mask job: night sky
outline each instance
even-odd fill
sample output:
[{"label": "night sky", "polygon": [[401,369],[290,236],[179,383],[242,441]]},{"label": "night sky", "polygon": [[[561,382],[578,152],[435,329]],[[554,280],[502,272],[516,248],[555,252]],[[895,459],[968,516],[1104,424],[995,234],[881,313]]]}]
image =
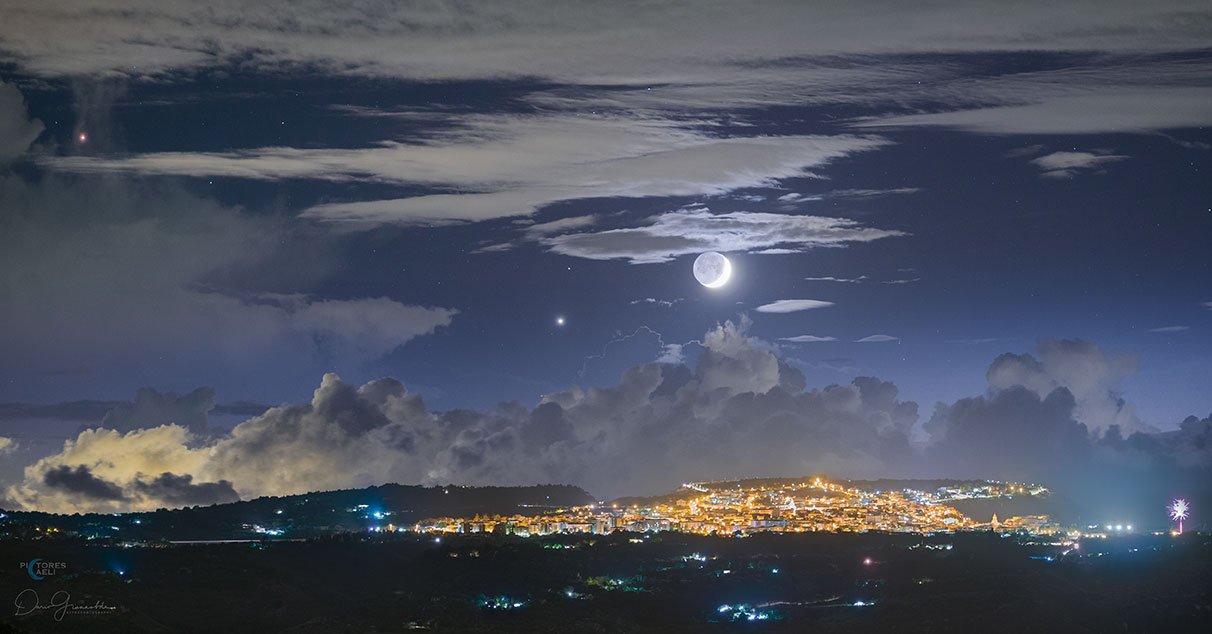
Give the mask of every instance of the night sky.
[{"label": "night sky", "polygon": [[[747,2],[92,2],[9,0],[0,24],[0,507],[55,510],[155,508],[167,500],[208,502],[387,482],[489,484],[576,483],[601,496],[658,492],[689,479],[827,472],[845,477],[948,476],[1033,479],[1093,499],[1115,482],[1127,508],[1160,508],[1169,492],[1202,495],[1212,462],[1212,8],[1205,2]],[[721,289],[704,288],[691,273],[695,256],[713,250],[729,257],[735,274]],[[171,497],[150,486],[163,472],[185,477]]]}]

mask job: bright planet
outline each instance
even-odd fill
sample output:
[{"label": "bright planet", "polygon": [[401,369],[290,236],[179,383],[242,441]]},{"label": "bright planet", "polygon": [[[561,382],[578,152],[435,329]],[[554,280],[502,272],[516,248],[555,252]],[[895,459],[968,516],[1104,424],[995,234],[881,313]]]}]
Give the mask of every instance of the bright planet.
[{"label": "bright planet", "polygon": [[732,273],[732,265],[726,257],[717,252],[706,252],[697,257],[693,266],[693,272],[697,281],[707,288],[720,288],[728,282]]}]

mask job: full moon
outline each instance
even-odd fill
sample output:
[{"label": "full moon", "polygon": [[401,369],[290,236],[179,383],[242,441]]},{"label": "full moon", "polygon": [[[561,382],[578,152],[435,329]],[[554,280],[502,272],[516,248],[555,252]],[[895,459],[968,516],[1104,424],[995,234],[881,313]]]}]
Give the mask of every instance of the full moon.
[{"label": "full moon", "polygon": [[693,272],[696,280],[704,286],[710,288],[719,288],[728,282],[732,273],[732,267],[730,261],[720,253],[714,252],[706,252],[697,257],[693,266]]}]

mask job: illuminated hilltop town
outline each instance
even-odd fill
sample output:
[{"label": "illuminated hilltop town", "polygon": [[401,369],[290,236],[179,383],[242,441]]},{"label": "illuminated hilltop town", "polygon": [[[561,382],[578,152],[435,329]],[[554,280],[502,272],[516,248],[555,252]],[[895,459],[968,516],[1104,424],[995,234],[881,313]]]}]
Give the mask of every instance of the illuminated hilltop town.
[{"label": "illuminated hilltop town", "polygon": [[974,522],[946,502],[967,499],[1048,494],[1047,488],[1033,485],[988,482],[969,486],[944,487],[930,493],[911,489],[866,491],[816,478],[804,482],[686,483],[678,492],[649,503],[593,505],[556,510],[536,516],[477,516],[469,518],[446,517],[421,520],[411,528],[420,533],[491,533],[525,536],[571,533],[607,534],[617,530],[644,532],[668,530],[700,534],[740,535],[758,532],[853,532],[876,531],[925,533],[964,530],[982,530],[1043,532],[1058,529],[1045,515],[994,519],[986,524]]}]

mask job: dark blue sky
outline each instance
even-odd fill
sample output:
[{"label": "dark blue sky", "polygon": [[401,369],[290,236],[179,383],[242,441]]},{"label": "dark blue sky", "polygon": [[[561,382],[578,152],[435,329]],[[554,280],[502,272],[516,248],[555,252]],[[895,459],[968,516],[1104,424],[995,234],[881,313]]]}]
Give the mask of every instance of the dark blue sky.
[{"label": "dark blue sky", "polygon": [[[129,400],[141,386],[180,394],[211,386],[219,402],[292,403],[307,400],[326,371],[353,385],[394,376],[435,411],[490,408],[515,399],[527,408],[568,387],[615,386],[626,369],[655,361],[695,363],[705,334],[725,321],[746,322],[749,341],[802,373],[810,390],[870,375],[894,383],[927,419],[935,406],[1000,388],[989,365],[1003,353],[1044,355],[1041,340],[1079,339],[1097,346],[1097,369],[1075,360],[1051,382],[1075,393],[1080,422],[1101,432],[1082,390],[1108,394],[1136,429],[1175,430],[1185,416],[1212,411],[1212,250],[1212,79],[1207,7],[1199,3],[1088,3],[1065,11],[1044,2],[1007,16],[990,4],[818,8],[771,1],[738,16],[727,2],[604,6],[346,5],[295,9],[216,4],[209,13],[173,1],[156,10],[57,12],[30,1],[0,27],[0,259],[1,403]],[[735,277],[722,289],[704,289],[690,273],[696,254],[715,249],[732,259]],[[786,313],[768,308],[779,300],[818,300],[832,305]]]},{"label": "dark blue sky", "polygon": [[[556,202],[533,213],[536,223],[599,213],[601,228],[627,228],[692,204],[718,212],[768,212],[841,218],[910,234],[851,246],[772,255],[732,252],[738,278],[720,292],[700,287],[689,274],[693,253],[652,265],[590,260],[554,253],[534,242],[500,253],[475,253],[480,246],[517,237],[517,216],[445,227],[380,225],[330,226],[291,218],[320,201],[398,198],[446,189],[359,181],[331,183],[315,178],[245,179],[228,176],[128,176],[151,187],[172,187],[250,216],[282,220],[281,250],[248,269],[210,271],[194,282],[220,293],[302,293],[331,300],[384,297],[401,303],[456,308],[450,324],[397,348],[337,359],[319,347],[283,372],[281,347],[313,346],[288,338],[244,364],[213,355],[116,353],[78,361],[79,373],[58,373],[53,361],[6,382],[5,400],[53,401],[74,398],[123,398],[143,384],[183,392],[203,384],[216,386],[222,399],[285,402],[307,395],[312,377],[331,370],[358,382],[386,374],[423,387],[435,407],[483,407],[501,400],[531,400],[572,383],[611,384],[624,368],[656,357],[662,348],[652,331],[614,341],[645,326],[675,344],[697,339],[714,323],[746,314],[756,321],[752,333],[770,341],[805,334],[837,337],[836,342],[785,345],[783,352],[819,386],[866,374],[890,379],[925,404],[980,391],[985,367],[1001,351],[1027,352],[1040,337],[1080,337],[1141,358],[1141,372],[1125,384],[1145,419],[1162,428],[1207,407],[1208,308],[1210,188],[1200,172],[1212,134],[1197,126],[1170,134],[992,135],[946,129],[880,130],[886,147],[834,161],[810,178],[790,178],[716,195],[589,198]],[[469,115],[526,116],[525,97],[554,88],[532,81],[416,83],[374,79],[340,80],[305,72],[298,78],[213,72],[216,77],[188,78],[169,84],[128,81],[92,127],[76,108],[70,83],[50,83],[27,94],[29,116],[47,124],[37,142],[57,156],[113,156],[165,152],[228,152],[260,147],[367,148],[385,139],[416,143],[459,125],[459,115],[444,116],[434,124],[335,113],[331,107],[450,109]],[[781,106],[725,111],[723,135],[853,134],[849,124],[877,108]],[[966,64],[997,75],[1058,66],[1067,58],[1060,54],[1020,56],[937,58],[935,64]],[[1031,158],[1093,149],[1121,158],[1065,178],[1045,178]],[[782,315],[759,315],[753,308],[784,297],[834,301],[835,307]],[[25,164],[13,168],[33,183],[59,176],[83,187],[106,176],[56,174],[53,167]],[[788,204],[776,200],[789,192],[825,198]],[[889,334],[899,342],[854,343],[870,334]],[[871,190],[867,195],[828,197],[838,190]],[[22,74],[10,69],[5,83],[21,86]],[[557,313],[569,318],[563,329],[553,326]],[[671,306],[633,300],[682,300]],[[1172,325],[1182,331],[1151,332]]]}]

